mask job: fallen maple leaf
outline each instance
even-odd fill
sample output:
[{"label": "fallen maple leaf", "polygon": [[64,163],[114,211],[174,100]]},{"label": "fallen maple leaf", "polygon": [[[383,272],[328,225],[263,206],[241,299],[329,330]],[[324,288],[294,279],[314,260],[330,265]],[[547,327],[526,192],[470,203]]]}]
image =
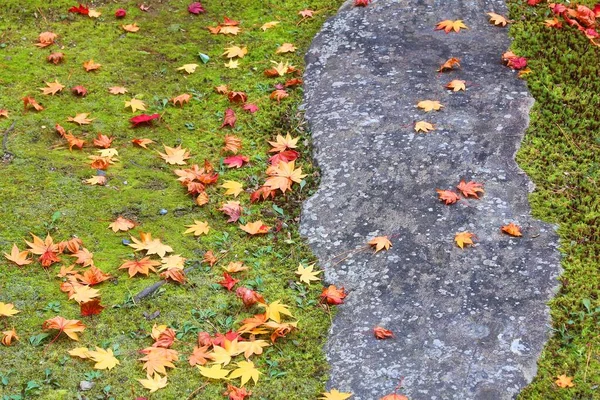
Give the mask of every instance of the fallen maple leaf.
[{"label": "fallen maple leaf", "polygon": [[316,276],[324,271],[313,271],[315,265],[313,264],[309,265],[305,267],[300,263],[296,271],[296,275],[299,275],[299,281],[306,283],[310,285],[311,281],[318,281],[322,280]]},{"label": "fallen maple leaf", "polygon": [[155,266],[160,266],[161,264],[160,262],[152,260],[148,257],[145,257],[140,260],[127,261],[122,264],[118,269],[127,269],[130,278],[135,276],[137,274],[149,275],[149,271],[156,272]]},{"label": "fallen maple leaf", "polygon": [[134,33],[138,31],[139,31],[140,27],[134,22],[134,23],[121,26],[123,30],[130,33]]},{"label": "fallen maple leaf", "polygon": [[522,236],[521,230],[519,226],[511,222],[507,225],[501,227],[501,231],[515,237],[519,237]]},{"label": "fallen maple leaf", "polygon": [[101,64],[97,63],[95,63],[93,59],[91,59],[83,63],[84,70],[85,69],[88,73],[89,71],[98,70],[101,66]]},{"label": "fallen maple leaf", "polygon": [[0,317],[11,317],[20,312],[19,310],[15,309],[14,304],[10,303],[6,303],[0,302]]},{"label": "fallen maple leaf", "polygon": [[229,376],[228,379],[234,379],[239,377],[241,380],[240,386],[243,387],[251,378],[254,382],[255,385],[258,380],[261,373],[258,369],[256,369],[252,361],[241,361],[237,363],[238,368],[234,369]]},{"label": "fallen maple leaf", "polygon": [[394,337],[394,335],[392,331],[384,328],[380,326],[376,326],[373,330],[374,335],[377,339],[381,339],[381,340],[390,338]]},{"label": "fallen maple leaf", "polygon": [[115,14],[115,18],[122,19],[120,18],[125,18],[127,14],[126,10],[122,9],[124,8],[120,8],[116,10],[114,16]]},{"label": "fallen maple leaf", "polygon": [[24,103],[24,109],[26,110],[28,106],[29,106],[33,107],[36,111],[40,111],[44,110],[44,107],[39,104],[35,99],[29,96],[27,96],[22,99]]},{"label": "fallen maple leaf", "polygon": [[246,104],[244,104],[242,108],[243,110],[247,111],[252,114],[253,113],[257,112],[259,109],[257,105],[250,103]]},{"label": "fallen maple leaf", "polygon": [[276,54],[285,53],[294,52],[298,49],[291,43],[284,43],[276,49]]},{"label": "fallen maple leaf", "polygon": [[558,19],[559,18],[554,17],[553,19],[548,19],[543,22],[544,24],[544,26],[558,29],[562,29],[563,25],[562,24]]},{"label": "fallen maple leaf", "polygon": [[455,234],[455,241],[458,246],[462,249],[466,245],[474,245],[474,243],[471,239],[475,236],[473,233],[467,232],[460,232]]},{"label": "fallen maple leaf", "polygon": [[76,341],[80,340],[78,334],[85,330],[85,325],[78,320],[68,320],[60,316],[55,317],[44,321],[42,326],[44,330],[58,330],[57,338],[63,332],[71,339]]},{"label": "fallen maple leaf", "polygon": [[302,168],[295,168],[295,161],[285,162],[281,161],[275,166],[270,166],[267,171],[270,176],[266,180],[264,185],[272,190],[276,190],[279,189],[283,193],[291,189],[293,183],[298,183],[302,182],[302,179],[308,175],[302,173]]},{"label": "fallen maple leaf", "polygon": [[91,114],[89,113],[79,113],[74,116],[76,117],[68,117],[67,120],[69,122],[74,122],[80,125],[84,125],[91,124],[91,122],[95,119],[91,119],[87,117]]},{"label": "fallen maple leaf", "polygon": [[56,80],[54,81],[56,82],[45,82],[47,86],[47,87],[43,88],[40,88],[40,89],[44,95],[53,95],[61,91],[62,91],[65,86],[61,84]]},{"label": "fallen maple leaf", "polygon": [[415,132],[422,132],[427,133],[433,130],[435,130],[435,126],[432,124],[428,122],[424,121],[418,121],[417,123],[416,121],[414,128]]},{"label": "fallen maple leaf", "polygon": [[232,195],[236,197],[241,193],[243,192],[243,187],[241,183],[236,181],[228,180],[223,183],[220,187],[225,188],[227,189],[225,193],[223,194],[228,195]]},{"label": "fallen maple leaf", "polygon": [[183,234],[192,233],[196,236],[199,236],[203,234],[208,234],[210,228],[207,222],[206,221],[202,221],[194,220],[194,224],[192,225],[187,225],[185,226],[189,228]]},{"label": "fallen maple leaf", "polygon": [[237,69],[239,66],[239,62],[240,61],[231,59],[226,63],[224,65],[225,67],[231,69]]},{"label": "fallen maple leaf", "polygon": [[[243,302],[246,307],[250,307],[257,303],[265,303],[264,297],[255,291],[244,287],[238,287],[236,291],[236,296],[242,299]],[[264,323],[266,320],[266,316],[265,318]]]},{"label": "fallen maple leaf", "polygon": [[225,214],[230,218],[226,221],[229,222],[237,222],[237,221],[240,217],[242,209],[240,205],[240,202],[236,201],[229,201],[225,203],[218,209]]},{"label": "fallen maple leaf", "polygon": [[343,287],[339,288],[338,289],[335,285],[331,285],[326,288],[324,288],[320,296],[321,301],[323,301],[331,305],[337,305],[342,304],[344,299],[348,295]]},{"label": "fallen maple leaf", "polygon": [[241,155],[236,155],[225,158],[222,162],[227,165],[228,168],[241,168],[245,163],[249,162],[249,158],[245,156]]},{"label": "fallen maple leaf", "polygon": [[189,102],[192,97],[190,94],[181,94],[171,99],[171,102],[176,106],[178,103],[182,108],[184,103],[189,103]]},{"label": "fallen maple leaf", "polygon": [[445,190],[435,189],[439,196],[439,199],[445,203],[447,205],[456,203],[460,198],[455,192],[447,190]]},{"label": "fallen maple leaf", "polygon": [[426,112],[429,112],[433,110],[438,111],[442,108],[444,107],[439,101],[425,100],[424,101],[420,101],[417,105],[418,107],[422,109]]},{"label": "fallen maple leaf", "polygon": [[125,102],[125,108],[130,107],[132,112],[136,112],[138,110],[145,111],[146,109],[146,105],[142,100],[135,98],[130,99],[132,100],[126,101]]},{"label": "fallen maple leaf", "polygon": [[331,391],[322,393],[321,396],[323,397],[319,397],[319,400],[345,400],[351,397],[353,393],[341,392],[340,392],[336,389],[332,389]]},{"label": "fallen maple leaf", "polygon": [[5,258],[19,266],[27,265],[33,262],[32,259],[28,259],[29,251],[25,250],[26,251],[20,251],[15,243],[11,250],[11,254],[4,253]]},{"label": "fallen maple leaf", "polygon": [[100,304],[101,299],[97,298],[95,298],[91,300],[86,302],[80,303],[80,314],[83,316],[89,316],[96,315],[100,314],[105,307]]},{"label": "fallen maple leaf", "polygon": [[199,346],[194,347],[193,353],[189,357],[188,361],[191,366],[200,365],[205,365],[210,358],[211,360],[211,356],[208,351],[209,345],[199,347]]},{"label": "fallen maple leaf", "polygon": [[223,272],[223,280],[219,281],[218,283],[229,291],[231,291],[234,286],[239,282],[239,280],[234,278],[226,272]]},{"label": "fallen maple leaf", "polygon": [[189,74],[190,74],[194,73],[196,69],[199,65],[197,64],[191,63],[193,64],[185,64],[181,67],[177,68],[178,71],[184,71]]},{"label": "fallen maple leaf", "polygon": [[293,149],[297,147],[297,143],[300,137],[293,138],[288,132],[285,137],[278,134],[275,141],[269,141],[269,143],[272,147],[268,152],[282,152],[288,149]]},{"label": "fallen maple leaf", "polygon": [[478,193],[484,193],[481,182],[479,183],[472,181],[466,182],[462,179],[461,182],[456,186],[458,190],[462,193],[464,197],[472,197],[479,198]]},{"label": "fallen maple leaf", "polygon": [[84,182],[90,185],[96,185],[103,186],[107,183],[107,179],[106,176],[100,175],[96,176],[94,176],[91,178],[84,180]]},{"label": "fallen maple leaf", "polygon": [[46,57],[47,61],[52,63],[56,65],[63,61],[64,59],[64,53],[60,52],[54,52],[56,53],[52,53]]},{"label": "fallen maple leaf", "polygon": [[239,388],[234,386],[230,384],[227,384],[227,389],[223,394],[223,395],[228,396],[228,400],[243,400],[252,395],[252,392],[248,391],[244,388]]},{"label": "fallen maple leaf", "polygon": [[79,304],[85,303],[90,301],[100,295],[98,290],[86,285],[81,285],[74,287],[73,293],[69,294],[69,300],[75,300]]},{"label": "fallen maple leaf", "polygon": [[205,13],[205,10],[200,2],[192,2],[188,7],[188,11],[189,13],[197,15],[201,13]]},{"label": "fallen maple leaf", "polygon": [[275,100],[277,100],[278,104],[282,99],[289,97],[289,95],[285,90],[281,89],[277,89],[270,94],[270,99]]},{"label": "fallen maple leaf", "polygon": [[111,146],[114,139],[114,137],[110,137],[101,133],[98,133],[96,138],[93,141],[94,146],[101,148],[107,149]]},{"label": "fallen maple leaf", "polygon": [[155,254],[162,258],[165,257],[166,253],[170,253],[174,251],[170,246],[163,244],[160,239],[152,239],[151,233],[140,232],[141,241],[131,236],[132,243],[128,245],[133,248],[137,251],[146,251],[146,254],[149,255]]},{"label": "fallen maple leaf", "polygon": [[490,23],[491,23],[498,26],[506,26],[508,22],[505,17],[496,13],[492,12],[488,12],[487,14],[490,18]]},{"label": "fallen maple leaf", "polygon": [[384,249],[387,250],[391,247],[392,247],[392,244],[388,236],[379,236],[372,239],[368,242],[368,244],[375,247],[375,253],[376,253]]},{"label": "fallen maple leaf", "polygon": [[143,114],[133,117],[129,120],[132,124],[133,122],[134,127],[140,125],[138,124],[148,123],[155,119],[159,119],[160,118],[160,114],[156,113],[156,114],[149,115]]},{"label": "fallen maple leaf", "polygon": [[11,346],[13,341],[17,341],[19,340],[19,336],[17,335],[16,331],[13,327],[11,330],[2,331],[2,338],[0,342],[5,346]]},{"label": "fallen maple leaf", "polygon": [[73,13],[75,13],[83,15],[88,15],[89,13],[89,8],[88,8],[80,3],[78,6],[74,6],[68,9],[68,12]]},{"label": "fallen maple leaf", "polygon": [[132,140],[132,142],[133,144],[143,148],[146,149],[148,144],[156,143],[153,140],[145,138],[136,138]]},{"label": "fallen maple leaf", "polygon": [[134,228],[136,224],[132,221],[123,217],[119,216],[116,220],[109,225],[108,228],[112,229],[115,233],[119,231],[127,231]]},{"label": "fallen maple leaf", "polygon": [[409,400],[409,398],[403,395],[392,393],[393,394],[389,394],[379,399],[380,400]]},{"label": "fallen maple leaf", "polygon": [[32,234],[31,235],[33,239],[33,243],[25,241],[30,248],[30,252],[37,255],[40,255],[39,260],[43,267],[48,267],[52,264],[61,260],[57,256],[59,251],[57,245],[53,243],[52,237],[48,234],[46,238],[43,240],[36,236]]},{"label": "fallen maple leaf", "polygon": [[78,96],[84,97],[86,96],[88,92],[86,88],[83,86],[79,85],[72,88],[71,89],[72,93]]},{"label": "fallen maple leaf", "polygon": [[262,30],[265,31],[274,27],[275,27],[280,24],[280,21],[269,21],[271,22],[264,23],[261,27]]},{"label": "fallen maple leaf", "polygon": [[223,150],[226,151],[232,152],[233,154],[237,154],[240,149],[242,148],[242,144],[241,139],[233,135],[225,135],[224,140],[225,146],[224,144]]},{"label": "fallen maple leaf", "polygon": [[242,58],[246,55],[248,51],[246,47],[240,48],[242,47],[236,46],[230,46],[232,47],[225,48],[225,52],[221,55],[226,57],[227,58],[236,58],[234,57]]},{"label": "fallen maple leaf", "polygon": [[280,300],[277,300],[269,304],[263,303],[258,304],[259,307],[265,308],[266,319],[269,319],[279,323],[281,322],[281,314],[286,315],[290,317],[293,317],[292,313],[289,310],[287,305],[280,303]]},{"label": "fallen maple leaf", "polygon": [[41,48],[46,47],[52,45],[57,37],[55,33],[47,31],[42,33],[38,36],[38,40],[40,42],[34,45]]},{"label": "fallen maple leaf", "polygon": [[448,83],[445,87],[448,89],[455,91],[453,92],[462,91],[460,90],[465,91],[466,89],[466,82],[463,80],[452,80],[452,81]]},{"label": "fallen maple leaf", "polygon": [[365,7],[369,5],[367,4],[370,4],[372,0],[354,0],[354,7]]},{"label": "fallen maple leaf", "polygon": [[232,128],[235,126],[236,120],[236,116],[234,110],[230,108],[227,108],[224,114],[224,120],[221,126],[221,128],[228,126]]},{"label": "fallen maple leaf", "polygon": [[6,109],[0,109],[0,117],[9,118],[9,111]]},{"label": "fallen maple leaf", "polygon": [[250,222],[244,225],[240,225],[240,229],[241,229],[251,235],[261,234],[265,234],[268,233],[271,228],[263,223],[262,220],[259,220],[254,222]]},{"label": "fallen maple leaf", "polygon": [[109,88],[109,92],[112,94],[116,95],[123,94],[127,93],[129,91],[124,87],[118,86],[114,86]]},{"label": "fallen maple leaf", "polygon": [[568,388],[573,387],[575,386],[573,382],[573,377],[570,377],[564,374],[559,376],[558,376],[555,382],[556,385],[562,388]]},{"label": "fallen maple leaf", "polygon": [[153,393],[160,389],[164,388],[168,385],[167,376],[161,377],[157,372],[153,376],[147,375],[147,379],[137,379],[140,384],[145,388],[150,390],[150,393]]},{"label": "fallen maple leaf", "polygon": [[222,368],[221,364],[216,364],[209,368],[200,366],[197,367],[202,375],[210,379],[220,380],[226,378],[229,374],[231,370],[226,370]]},{"label": "fallen maple leaf", "polygon": [[436,24],[435,30],[443,30],[447,33],[451,32],[452,31],[456,32],[460,32],[461,29],[468,29],[468,27],[464,24],[462,20],[445,20],[440,22]]},{"label": "fallen maple leaf", "polygon": [[173,164],[178,165],[186,165],[186,160],[190,158],[189,150],[183,148],[179,145],[173,148],[163,145],[164,149],[165,149],[165,153],[158,152],[161,157],[167,163],[173,165]]},{"label": "fallen maple leaf", "polygon": [[106,369],[110,370],[121,363],[119,361],[114,355],[112,349],[103,349],[97,346],[94,351],[88,351],[87,353],[89,357],[95,362],[94,369],[102,370]]}]

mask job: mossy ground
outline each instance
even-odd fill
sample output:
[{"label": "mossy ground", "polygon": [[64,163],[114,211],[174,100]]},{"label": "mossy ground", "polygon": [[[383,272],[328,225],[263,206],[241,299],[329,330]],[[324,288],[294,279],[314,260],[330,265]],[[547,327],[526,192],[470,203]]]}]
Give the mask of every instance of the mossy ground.
[{"label": "mossy ground", "polygon": [[[518,163],[538,186],[530,199],[536,217],[559,224],[564,273],[561,277],[562,287],[551,305],[554,332],[538,364],[539,369],[536,379],[521,395],[520,399],[600,399],[600,335],[598,329],[600,317],[600,192],[598,184],[600,177],[600,62],[600,49],[592,45],[584,35],[573,28],[554,29],[543,26],[543,21],[553,17],[545,3],[533,8],[522,1],[511,1],[511,17],[515,21],[510,31],[514,38],[513,51],[518,55],[527,57],[533,73],[527,76],[528,86],[536,101],[530,115],[530,125],[523,144],[517,156]],[[574,388],[560,389],[553,383],[557,376],[564,374],[574,377]],[[577,3],[592,6],[596,1],[584,1]]]},{"label": "mossy ground", "polygon": [[[134,254],[120,242],[129,234],[115,234],[106,226],[120,214],[140,223],[133,233],[150,232],[194,263],[198,263],[207,249],[225,255],[221,263],[242,259],[251,269],[241,277],[241,284],[255,288],[269,301],[281,299],[299,321],[299,329],[254,359],[263,374],[253,390],[255,399],[312,399],[323,390],[328,367],[321,349],[331,317],[317,303],[319,284],[307,289],[294,284],[297,264],[313,260],[309,250],[299,237],[297,225],[300,201],[314,189],[316,173],[309,160],[309,144],[302,119],[296,110],[303,94],[299,88],[279,104],[268,98],[274,84],[285,80],[263,77],[272,60],[287,61],[302,69],[302,56],[319,27],[341,2],[326,0],[226,0],[205,2],[206,14],[195,16],[187,12],[188,1],[151,1],[148,13],[137,8],[138,1],[95,1],[90,5],[104,13],[98,20],[66,12],[75,1],[3,0],[0,18],[0,107],[10,110],[10,119],[0,119],[0,133],[15,122],[15,129],[7,136],[7,148],[15,157],[8,163],[0,164],[0,251],[7,252],[31,233],[63,240],[77,235],[94,255],[95,265],[116,278],[101,285],[102,303],[108,306],[100,316],[81,318],[87,326],[79,344],[63,338],[48,346],[48,338],[35,347],[29,339],[42,332],[42,321],[57,315],[80,319],[78,306],[60,291],[56,265],[46,271],[36,263],[19,269],[1,258],[0,301],[14,303],[20,314],[0,321],[0,331],[14,326],[22,339],[14,346],[0,348],[0,395],[4,399],[30,398],[55,399],[125,399],[148,394],[135,379],[145,377],[137,351],[153,343],[147,335],[154,323],[166,323],[178,329],[180,341],[174,347],[181,352],[181,360],[169,375],[169,385],[149,397],[159,399],[184,399],[207,380],[186,363],[199,330],[224,331],[235,328],[240,320],[251,315],[234,295],[215,284],[220,278],[219,267],[199,267],[190,273],[187,285],[166,284],[156,295],[135,305],[131,296],[160,279],[156,276],[130,279],[117,267]],[[262,237],[249,237],[217,210],[226,197],[223,189],[211,188],[209,205],[197,207],[176,180],[172,167],[164,163],[155,152],[131,146],[130,140],[142,136],[168,146],[182,144],[193,156],[190,163],[202,164],[205,158],[218,167],[222,180],[238,180],[251,190],[264,182],[269,138],[288,133],[300,137],[301,166],[308,175],[306,186],[276,200],[250,205],[248,193],[240,195],[246,221],[261,219],[271,226],[281,223],[282,231]],[[226,98],[215,93],[213,87],[221,84],[248,93],[249,101],[258,104],[260,111],[252,115],[236,109],[238,120],[233,133],[243,139],[243,154],[251,158],[250,166],[237,170],[224,168],[222,148],[225,129],[220,129],[224,110],[230,106]],[[115,136],[120,162],[107,169],[108,186],[86,186],[81,181],[95,175],[87,157],[95,151],[90,147],[70,152],[53,128],[58,122],[90,143],[97,132]],[[80,345],[118,348],[121,365],[90,378],[93,363],[69,357],[66,351]],[[149,113],[162,113],[162,121],[151,127],[131,128],[128,120],[132,115],[123,104],[134,95],[149,104]],[[221,53],[231,44],[247,46],[249,51],[237,70],[224,68]],[[221,22],[224,15],[240,21],[243,32],[237,36],[211,35],[205,28]],[[209,221],[211,233],[198,239],[182,233],[194,219]],[[57,44],[45,49],[34,47],[38,34],[47,30],[58,34]],[[224,383],[211,383],[196,396],[203,399],[223,398]],[[67,87],[57,96],[43,96],[37,89],[56,79]],[[84,112],[90,112],[94,123],[80,127],[66,122],[67,117]],[[46,108],[43,112],[23,111],[22,96],[33,96]],[[193,93],[192,101],[181,109],[164,102],[182,93]],[[45,61],[46,56],[60,47],[66,61],[56,66]],[[299,47],[295,54],[275,55],[276,48],[286,41]],[[187,76],[175,69],[186,63],[201,64],[195,73]],[[99,71],[85,72],[81,65],[90,58],[103,65]],[[81,84],[90,91],[84,99],[73,96],[68,89]],[[125,33],[119,25],[136,21],[141,28],[138,33]],[[109,86],[125,86],[130,92],[124,96],[108,95]],[[299,25],[298,11],[307,8],[319,11]],[[79,381],[94,379],[94,389],[79,393]],[[129,12],[124,22],[115,20],[113,13],[120,6]],[[279,19],[282,24],[265,32],[259,29],[262,24]],[[211,57],[205,66],[198,57],[199,51]],[[161,315],[150,321],[145,317],[158,311]],[[26,389],[33,381],[39,388]]]}]

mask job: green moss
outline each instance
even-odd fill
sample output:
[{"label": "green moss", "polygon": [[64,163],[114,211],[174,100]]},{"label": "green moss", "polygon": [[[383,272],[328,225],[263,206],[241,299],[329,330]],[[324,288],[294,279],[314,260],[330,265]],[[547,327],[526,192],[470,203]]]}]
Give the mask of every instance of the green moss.
[{"label": "green moss", "polygon": [[[544,27],[543,20],[553,18],[550,11],[543,3],[535,8],[514,0],[510,4],[512,20],[513,52],[526,57],[533,72],[527,76],[528,85],[536,101],[531,113],[530,126],[517,157],[519,163],[537,186],[530,199],[535,216],[559,225],[564,272],[561,277],[562,287],[551,305],[554,334],[547,345],[539,362],[537,379],[521,394],[520,399],[600,399],[597,387],[600,382],[600,339],[597,328],[600,318],[600,263],[600,193],[598,186],[600,175],[600,112],[599,103],[600,83],[598,79],[600,51],[580,32],[567,26],[561,30]],[[574,377],[575,388],[559,389],[553,383],[557,376],[564,374]],[[581,3],[592,7],[595,1],[582,1]]]},{"label": "green moss", "polygon": [[[300,201],[315,189],[315,170],[309,159],[308,137],[296,108],[301,99],[302,89],[291,90],[290,97],[278,104],[268,98],[274,84],[284,80],[263,77],[272,60],[285,61],[302,68],[302,56],[323,20],[336,10],[328,0],[301,0],[275,1],[231,0],[206,3],[207,13],[196,17],[187,12],[188,1],[151,2],[150,12],[139,11],[136,1],[119,2],[129,12],[125,22],[114,20],[114,2],[93,2],[103,15],[96,20],[66,12],[75,2],[60,0],[49,2],[7,0],[0,16],[0,85],[0,107],[10,110],[10,119],[0,119],[0,133],[15,122],[15,129],[7,137],[7,148],[15,156],[10,163],[0,164],[0,250],[6,252],[33,233],[39,236],[49,233],[58,241],[77,235],[94,255],[95,265],[116,278],[99,286],[106,309],[100,316],[83,319],[87,327],[78,344],[62,338],[48,346],[49,337],[35,347],[29,340],[42,332],[42,321],[57,315],[78,319],[79,307],[60,291],[56,264],[47,273],[37,263],[21,268],[0,259],[0,301],[13,303],[22,312],[13,318],[0,320],[1,331],[14,326],[22,339],[14,346],[1,348],[0,374],[7,377],[7,385],[0,384],[0,395],[23,395],[48,399],[74,398],[86,373],[93,371],[91,362],[69,358],[66,351],[80,345],[118,348],[121,365],[96,377],[94,388],[84,394],[90,398],[129,398],[147,393],[135,379],[144,378],[138,351],[153,342],[147,335],[154,323],[165,323],[177,328],[181,336],[175,347],[182,355],[176,369],[169,373],[169,385],[151,398],[185,398],[206,381],[185,359],[192,350],[197,330],[226,331],[260,309],[245,310],[235,295],[214,284],[220,279],[219,268],[196,267],[185,286],[166,285],[156,295],[135,305],[130,297],[158,280],[156,276],[130,279],[117,267],[133,256],[132,249],[120,243],[129,234],[111,232],[106,226],[120,214],[140,223],[132,235],[149,231],[189,259],[191,265],[198,264],[207,249],[223,253],[221,264],[240,259],[252,268],[241,276],[241,284],[258,289],[268,301],[280,300],[291,307],[300,329],[253,359],[264,374],[252,390],[257,399],[316,398],[327,377],[327,366],[322,349],[331,317],[315,303],[321,288],[314,286],[307,290],[293,284],[297,263],[315,260],[297,232]],[[144,137],[170,146],[180,143],[192,153],[191,163],[201,164],[206,158],[218,167],[222,180],[238,180],[251,190],[264,181],[269,139],[287,132],[300,137],[301,166],[308,175],[306,186],[276,200],[250,205],[248,194],[241,194],[245,220],[261,219],[271,226],[280,224],[283,230],[263,237],[249,237],[216,210],[226,198],[220,188],[209,188],[210,204],[202,207],[195,206],[169,167],[153,152],[131,146],[132,138]],[[233,133],[243,139],[243,154],[251,158],[250,166],[233,171],[222,166],[224,129],[220,129],[224,110],[231,106],[225,97],[214,93],[213,87],[222,84],[246,94],[261,110],[251,115],[236,107],[237,123]],[[70,152],[53,128],[58,123],[90,143],[99,131],[114,136],[120,162],[107,169],[108,187],[89,186],[81,183],[96,173],[88,166],[93,147]],[[154,126],[132,129],[128,121],[132,114],[124,108],[124,101],[134,96],[144,99],[151,113],[162,113],[162,121]],[[237,36],[211,35],[205,28],[222,20],[223,14],[241,21],[243,32]],[[222,50],[232,44],[248,46],[249,53],[235,70],[223,68]],[[194,219],[207,220],[213,230],[199,239],[182,233]],[[58,34],[57,44],[43,50],[34,46],[39,33],[49,30]],[[196,398],[223,398],[224,384],[211,382]],[[67,87],[56,96],[43,96],[37,88],[56,79]],[[21,97],[32,95],[46,108],[43,112],[23,111]],[[162,102],[184,92],[194,94],[190,104],[180,108]],[[65,120],[80,112],[89,112],[94,124],[80,127]],[[297,54],[275,55],[275,49],[283,42],[293,42],[298,48]],[[46,55],[61,48],[66,61],[56,66],[45,61]],[[298,11],[307,7],[321,11],[299,25]],[[92,58],[103,66],[99,71],[85,73],[81,64]],[[141,28],[139,33],[125,34],[118,25],[136,21]],[[84,99],[73,96],[68,88],[83,84],[90,92]],[[186,63],[200,64],[195,74],[185,75],[175,69]],[[108,95],[109,86],[125,86],[130,92],[125,96]],[[281,20],[280,26],[264,32],[258,28],[270,20]],[[42,388],[24,391],[29,381],[36,381]],[[211,57],[205,66],[198,57],[199,51]],[[284,209],[283,216],[274,210],[273,203]],[[152,321],[145,317],[158,311],[160,315]],[[206,320],[200,316],[216,314]]]}]

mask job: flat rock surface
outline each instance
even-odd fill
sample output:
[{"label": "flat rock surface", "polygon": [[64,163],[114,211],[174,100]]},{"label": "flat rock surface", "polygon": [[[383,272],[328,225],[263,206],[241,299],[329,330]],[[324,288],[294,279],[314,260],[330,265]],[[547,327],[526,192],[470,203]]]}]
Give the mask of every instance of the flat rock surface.
[{"label": "flat rock surface", "polygon": [[[401,380],[410,399],[512,399],[535,376],[537,359],[549,335],[549,316],[546,304],[556,291],[560,259],[554,227],[532,218],[527,195],[534,187],[513,159],[528,123],[528,112],[533,102],[522,79],[501,63],[501,54],[510,47],[507,29],[490,25],[485,12],[507,13],[503,0],[376,0],[364,9],[347,2],[316,38],[307,56],[308,67],[305,75],[306,115],[312,129],[316,160],[323,172],[319,191],[305,203],[301,228],[326,271],[326,281],[346,288],[349,294],[334,320],[326,350],[333,370],[329,387],[352,392],[355,400],[374,400],[392,392]],[[453,189],[461,179],[483,182],[486,193],[479,199],[463,199],[452,206],[439,202],[436,189]],[[359,251],[372,237],[391,235],[393,246],[388,252]],[[462,18],[470,30],[447,34],[433,29],[437,21]],[[476,235],[475,246],[460,250],[454,242],[455,232],[470,231]],[[426,113],[415,106],[420,100],[439,100],[444,106],[443,111]],[[523,238],[513,238],[500,232],[500,227],[512,221],[523,227]],[[450,57],[460,57],[461,69],[440,74],[435,71]],[[371,330],[378,324],[396,333],[392,340],[376,340]],[[412,126],[421,119],[436,124],[436,131],[417,135]],[[467,92],[451,92],[443,87],[454,78],[467,81]]]}]

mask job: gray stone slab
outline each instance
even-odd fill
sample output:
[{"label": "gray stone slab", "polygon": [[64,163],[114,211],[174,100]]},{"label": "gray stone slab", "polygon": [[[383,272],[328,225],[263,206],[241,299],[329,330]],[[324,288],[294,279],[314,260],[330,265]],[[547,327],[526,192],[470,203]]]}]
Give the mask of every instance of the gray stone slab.
[{"label": "gray stone slab", "polygon": [[[547,303],[556,290],[560,259],[554,228],[532,218],[527,198],[534,186],[513,159],[528,123],[528,112],[533,102],[523,81],[500,61],[501,54],[511,46],[506,29],[489,25],[485,12],[507,13],[503,0],[379,0],[364,8],[354,8],[349,1],[316,37],[306,58],[305,93],[306,116],[310,124],[315,148],[314,156],[323,173],[320,188],[304,205],[301,228],[326,271],[326,281],[346,288],[350,293],[333,322],[326,350],[332,369],[330,387],[353,392],[356,400],[378,399],[392,391],[402,378],[410,399],[512,399],[536,375],[536,361],[550,333]],[[467,200],[448,207],[438,200],[435,188],[450,189],[462,179],[484,182],[485,194],[481,200]],[[384,253],[360,252],[338,262],[337,255],[360,247],[377,235],[393,235],[393,248]],[[470,29],[455,35],[432,30],[436,23],[444,19],[463,19]],[[476,247],[460,250],[453,242],[455,233],[464,229],[477,234]],[[426,113],[416,108],[416,102],[427,99],[438,100],[446,107],[439,113]],[[462,69],[440,75],[435,70],[449,57],[460,57]],[[512,238],[500,232],[501,225],[514,221],[523,227],[524,238]],[[396,339],[377,341],[371,333],[376,324],[395,331]],[[436,124],[439,129],[428,134],[414,134],[413,123],[422,119]],[[467,80],[467,92],[451,93],[443,86],[452,79]]]}]

